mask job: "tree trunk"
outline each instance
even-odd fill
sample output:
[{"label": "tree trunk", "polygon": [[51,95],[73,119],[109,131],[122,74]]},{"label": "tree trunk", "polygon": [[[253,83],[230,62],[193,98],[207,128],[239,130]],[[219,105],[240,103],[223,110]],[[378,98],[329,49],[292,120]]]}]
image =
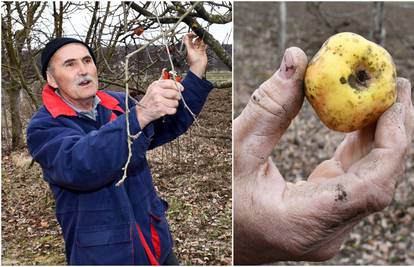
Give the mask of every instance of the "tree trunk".
[{"label": "tree trunk", "polygon": [[91,20],[90,25],[87,32],[85,40],[85,43],[90,46],[92,46],[93,40],[93,39],[92,35],[94,31],[94,27],[96,27],[97,13],[99,9],[99,1],[96,1],[95,4],[93,14]]},{"label": "tree trunk", "polygon": [[62,37],[63,31],[63,4],[62,2],[58,2],[59,6],[59,12],[57,9],[56,4],[57,3],[53,2],[53,13],[55,25],[55,37]]},{"label": "tree trunk", "polygon": [[17,86],[17,84],[12,84],[12,88],[6,91],[9,99],[10,108],[10,112],[12,128],[12,150],[16,149],[21,148],[24,146],[23,137],[22,124],[20,114],[20,87]]},{"label": "tree trunk", "polygon": [[386,45],[385,44],[385,29],[383,24],[384,18],[384,2],[374,2],[374,30],[373,30],[371,35],[374,42],[382,46]]},{"label": "tree trunk", "polygon": [[9,131],[10,131],[9,127],[7,110],[6,105],[6,98],[3,94],[2,99],[2,137],[2,141],[5,140],[6,147],[9,148],[10,146],[9,139],[10,141],[10,136]]},{"label": "tree trunk", "polygon": [[280,18],[279,22],[280,26],[279,37],[279,54],[278,52],[279,57],[278,61],[281,61],[286,47],[286,43],[287,25],[286,21],[287,17],[287,13],[286,2],[280,2],[279,4],[280,14],[279,12]]}]

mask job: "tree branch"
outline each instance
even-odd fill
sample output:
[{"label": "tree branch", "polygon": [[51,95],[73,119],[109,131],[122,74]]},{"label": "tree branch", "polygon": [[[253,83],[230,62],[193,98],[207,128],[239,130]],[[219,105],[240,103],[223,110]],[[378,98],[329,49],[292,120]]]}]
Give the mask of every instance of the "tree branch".
[{"label": "tree branch", "polygon": [[[230,12],[224,15],[216,15],[211,14],[204,9],[203,5],[199,5],[194,9],[197,11],[198,17],[199,17],[211,23],[218,24],[226,24],[232,21],[232,12]],[[193,3],[195,2],[190,2]]]},{"label": "tree branch", "polygon": [[[230,70],[232,70],[232,59],[231,57],[220,43],[207,31],[200,25],[194,17],[185,17],[183,21],[200,37],[203,39],[203,40],[216,54],[229,69]],[[180,2],[176,2],[174,3],[179,13],[183,13],[185,9],[184,8]]]}]

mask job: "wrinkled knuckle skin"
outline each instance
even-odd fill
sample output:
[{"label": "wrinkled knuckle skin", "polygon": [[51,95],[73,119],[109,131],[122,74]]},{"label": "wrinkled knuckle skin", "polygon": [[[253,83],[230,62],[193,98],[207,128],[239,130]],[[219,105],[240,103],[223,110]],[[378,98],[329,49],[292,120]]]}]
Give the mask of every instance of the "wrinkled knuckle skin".
[{"label": "wrinkled knuckle skin", "polygon": [[156,95],[154,98],[154,102],[155,102],[157,106],[161,106],[162,102],[162,97],[160,95]]},{"label": "wrinkled knuckle skin", "polygon": [[288,120],[287,107],[279,103],[268,96],[265,92],[265,87],[267,87],[266,83],[263,83],[259,88],[255,90],[250,99],[253,104],[264,110],[270,115],[280,118],[282,122],[283,121]]},{"label": "wrinkled knuckle skin", "polygon": [[153,90],[158,87],[158,85],[159,81],[156,81],[152,82],[148,88],[149,90]]},{"label": "wrinkled knuckle skin", "polygon": [[338,253],[339,249],[340,248],[330,248],[328,249],[318,249],[307,254],[302,256],[303,259],[306,260],[317,262],[321,262],[326,261],[331,259]]},{"label": "wrinkled knuckle skin", "polygon": [[339,250],[339,247],[333,247],[329,249],[320,249],[321,245],[320,242],[314,241],[303,236],[299,236],[296,238],[292,238],[290,247],[287,249],[287,253],[291,254],[291,257],[296,260],[306,260],[318,262],[329,260],[335,256]]},{"label": "wrinkled knuckle skin", "polygon": [[393,198],[393,194],[395,189],[395,183],[391,183],[394,185],[392,187],[390,182],[389,184],[391,185],[377,185],[377,184],[372,187],[373,189],[370,193],[367,198],[367,204],[368,210],[369,210],[373,213],[378,212],[383,210],[390,205],[391,202]]}]

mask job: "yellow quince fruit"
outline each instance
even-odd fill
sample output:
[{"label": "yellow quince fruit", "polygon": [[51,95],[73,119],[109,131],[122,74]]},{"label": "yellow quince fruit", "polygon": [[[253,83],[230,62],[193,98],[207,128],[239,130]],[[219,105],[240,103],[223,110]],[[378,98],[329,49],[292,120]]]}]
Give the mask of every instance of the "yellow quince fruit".
[{"label": "yellow quince fruit", "polygon": [[376,121],[382,113],[390,107],[396,100],[396,69],[391,56],[384,48],[354,33],[344,32],[332,36],[326,41],[308,65],[305,76],[305,95],[324,124],[334,130],[344,132],[351,132],[362,128]]}]

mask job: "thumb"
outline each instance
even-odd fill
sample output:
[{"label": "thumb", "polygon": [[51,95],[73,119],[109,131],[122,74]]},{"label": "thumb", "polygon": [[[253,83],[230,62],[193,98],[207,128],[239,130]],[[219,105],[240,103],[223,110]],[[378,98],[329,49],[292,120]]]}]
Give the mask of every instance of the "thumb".
[{"label": "thumb", "polygon": [[189,33],[187,35],[186,33],[183,37],[183,41],[187,49],[187,50],[192,47],[192,41],[195,36],[194,35],[196,34]]},{"label": "thumb", "polygon": [[[291,121],[297,114],[302,106],[304,97],[303,86],[304,75],[307,65],[307,58],[304,52],[300,48],[292,47],[286,50],[279,69],[273,76],[262,84],[252,95],[249,102],[239,117],[234,120],[234,138],[235,164],[246,164],[237,161],[240,159],[246,158],[250,155],[257,159],[261,163],[265,162],[276,144],[288,127]],[[250,158],[247,162],[251,162]]]}]

